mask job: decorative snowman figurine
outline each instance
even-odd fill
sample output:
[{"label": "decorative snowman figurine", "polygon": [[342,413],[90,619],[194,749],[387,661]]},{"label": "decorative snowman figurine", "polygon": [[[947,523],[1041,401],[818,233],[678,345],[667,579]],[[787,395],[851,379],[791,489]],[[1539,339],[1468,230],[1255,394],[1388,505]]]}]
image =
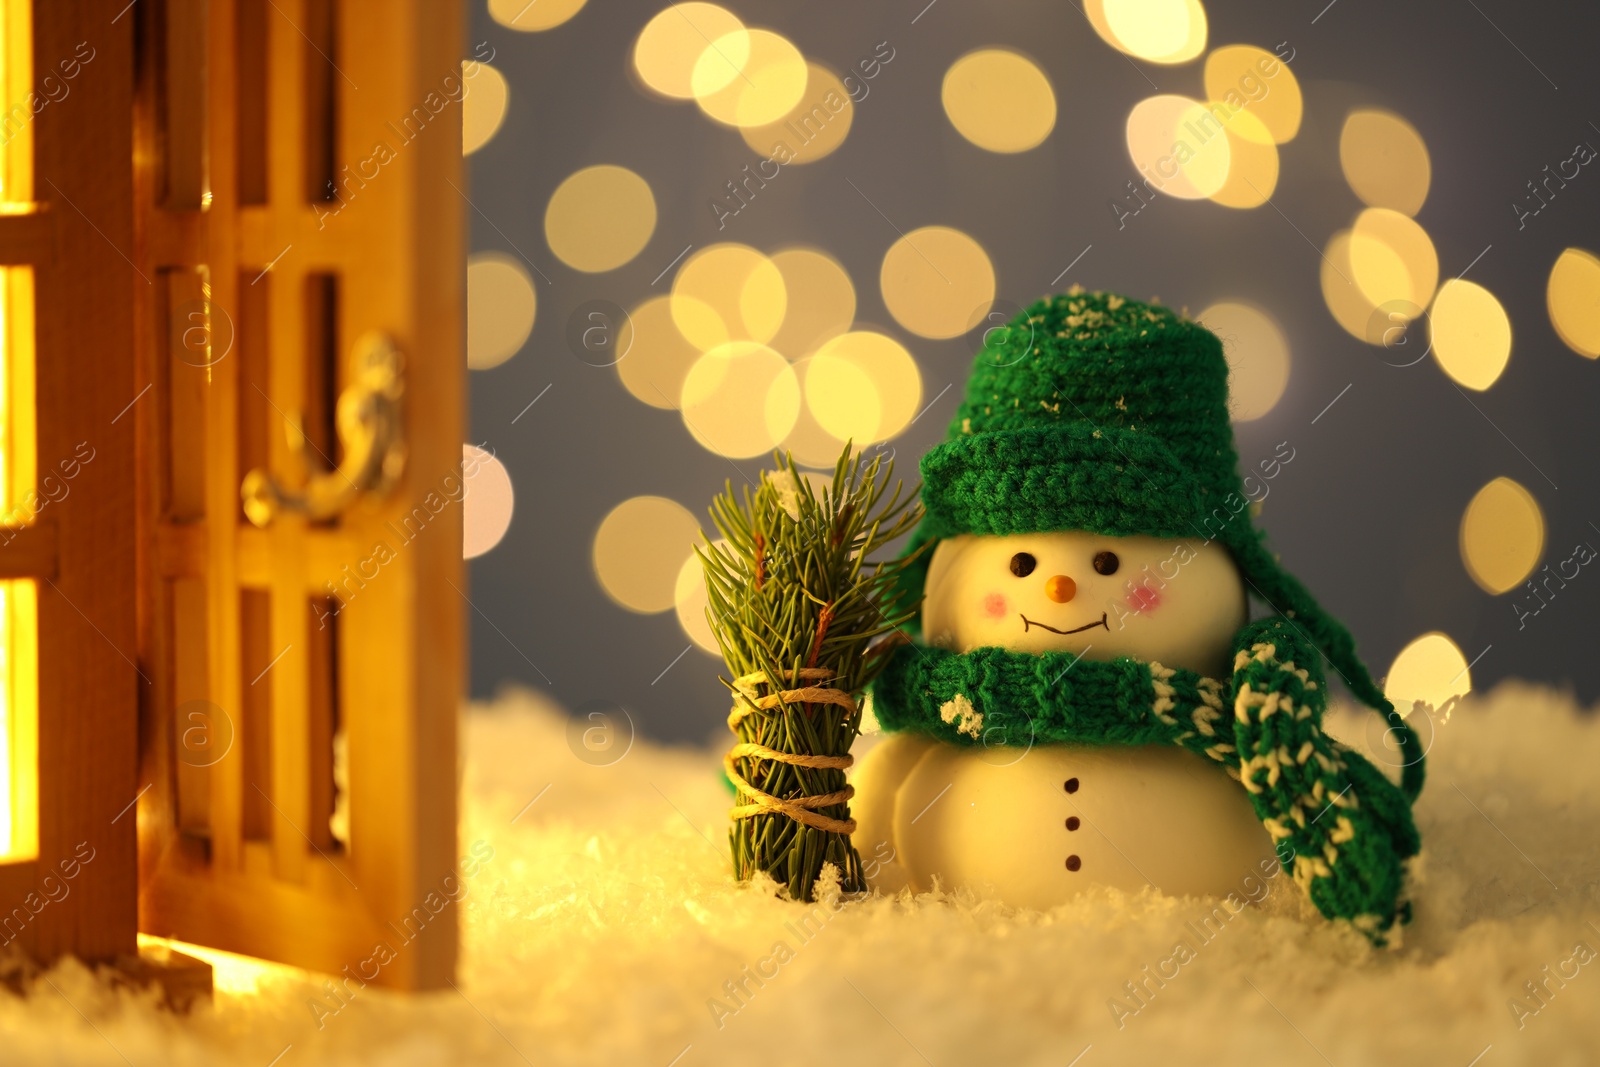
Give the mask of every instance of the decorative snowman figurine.
[{"label": "decorative snowman figurine", "polygon": [[[1076,290],[1037,303],[985,342],[948,438],[922,459],[924,517],[911,548],[934,543],[907,572],[908,595],[922,594],[922,642],[897,649],[873,688],[873,712],[891,737],[871,751],[853,776],[856,848],[881,858],[873,884],[886,891],[965,886],[1018,906],[1046,909],[1095,884],[1221,896],[1283,864],[1326,916],[1349,920],[1381,945],[1410,914],[1404,898],[1405,864],[1420,848],[1409,807],[1423,783],[1420,755],[1406,766],[1400,786],[1319,728],[1327,697],[1320,661],[1325,655],[1357,697],[1387,716],[1403,744],[1417,741],[1372,681],[1346,632],[1266,550],[1252,524],[1227,412],[1227,364],[1216,336],[1165,308]],[[1247,591],[1280,614],[1248,622]]]}]

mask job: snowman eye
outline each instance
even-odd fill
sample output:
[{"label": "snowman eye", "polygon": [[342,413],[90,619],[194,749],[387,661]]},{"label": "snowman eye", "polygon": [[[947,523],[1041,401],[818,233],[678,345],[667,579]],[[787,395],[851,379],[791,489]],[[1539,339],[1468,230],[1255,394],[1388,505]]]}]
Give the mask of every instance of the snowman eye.
[{"label": "snowman eye", "polygon": [[1010,569],[1013,574],[1019,577],[1025,577],[1035,569],[1037,561],[1032,554],[1021,552],[1014,555],[1010,561]]},{"label": "snowman eye", "polygon": [[1120,563],[1118,556],[1114,553],[1107,551],[1101,551],[1094,556],[1093,563],[1093,570],[1102,575],[1111,575],[1117,571]]}]

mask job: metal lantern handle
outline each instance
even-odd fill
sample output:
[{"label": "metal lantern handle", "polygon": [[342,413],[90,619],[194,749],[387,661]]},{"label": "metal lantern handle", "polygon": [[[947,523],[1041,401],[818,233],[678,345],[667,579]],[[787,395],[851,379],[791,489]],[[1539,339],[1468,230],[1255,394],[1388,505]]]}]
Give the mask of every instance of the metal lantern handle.
[{"label": "metal lantern handle", "polygon": [[381,498],[395,486],[404,470],[406,451],[401,422],[401,400],[404,388],[403,357],[391,339],[380,331],[369,331],[358,340],[351,355],[352,381],[337,400],[335,425],[344,459],[330,472],[312,456],[316,450],[307,441],[299,411],[288,419],[287,434],[290,451],[308,474],[303,491],[288,490],[264,468],[251,469],[240,486],[244,513],[255,526],[265,528],[282,512],[299,514],[313,520],[327,520],[342,514],[364,497]]}]

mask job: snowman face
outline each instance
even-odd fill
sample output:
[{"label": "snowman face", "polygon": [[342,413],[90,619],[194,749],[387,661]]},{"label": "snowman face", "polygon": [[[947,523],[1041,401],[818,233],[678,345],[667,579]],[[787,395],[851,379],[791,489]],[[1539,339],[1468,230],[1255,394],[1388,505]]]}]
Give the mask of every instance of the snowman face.
[{"label": "snowman face", "polygon": [[1233,636],[1247,620],[1243,581],[1228,551],[1217,543],[1141,536],[1113,537],[1078,531],[1012,535],[963,535],[940,542],[931,559],[923,608],[925,633],[930,644],[962,653],[987,645],[1034,653],[1062,650],[1105,661],[1125,656],[1223,678],[1231,661]]}]

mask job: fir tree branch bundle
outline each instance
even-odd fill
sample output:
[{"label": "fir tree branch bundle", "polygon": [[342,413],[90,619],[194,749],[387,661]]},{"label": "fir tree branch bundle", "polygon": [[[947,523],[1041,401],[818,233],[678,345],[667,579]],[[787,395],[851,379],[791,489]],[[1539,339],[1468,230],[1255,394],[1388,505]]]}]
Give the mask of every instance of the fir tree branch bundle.
[{"label": "fir tree branch bundle", "polygon": [[817,493],[787,454],[775,454],[777,470],[763,474],[759,485],[736,496],[731,481],[713,502],[710,515],[724,542],[696,548],[705,570],[709,620],[732,678],[723,678],[736,702],[728,723],[738,739],[725,764],[737,791],[730,836],[735,875],[743,880],[762,870],[787,889],[791,899],[808,901],[825,862],[837,865],[845,891],[865,890],[860,859],[850,842],[849,787],[843,773],[860,726],[859,697],[884,663],[882,640],[910,620],[916,605],[898,595],[896,582],[910,558],[875,560],[870,557],[912,529],[922,515],[916,489],[892,481],[893,463],[876,455],[869,461],[846,446],[829,484]]}]

